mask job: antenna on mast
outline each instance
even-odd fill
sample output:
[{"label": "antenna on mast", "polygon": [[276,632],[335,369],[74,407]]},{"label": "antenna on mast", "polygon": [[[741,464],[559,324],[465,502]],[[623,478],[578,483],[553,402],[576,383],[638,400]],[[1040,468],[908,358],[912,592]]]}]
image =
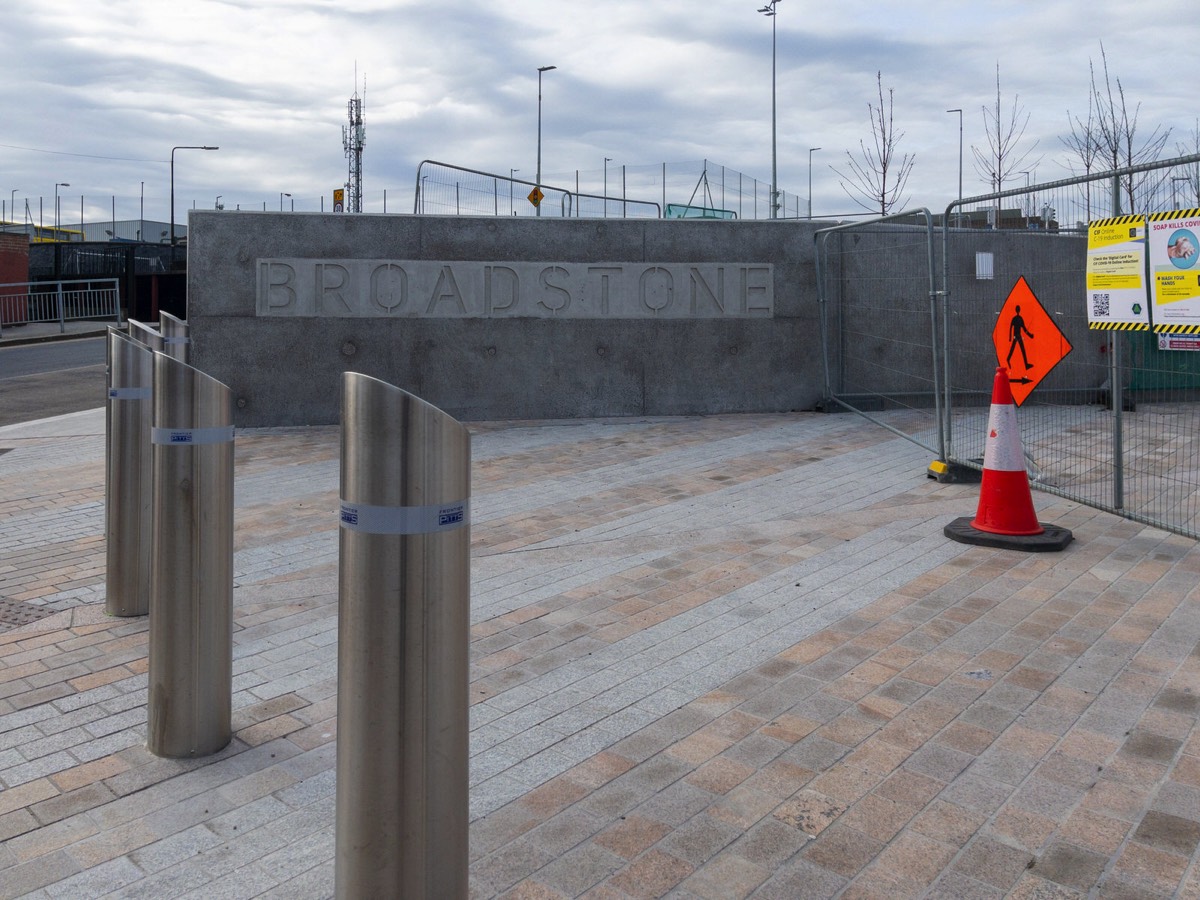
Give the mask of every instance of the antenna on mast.
[{"label": "antenna on mast", "polygon": [[363,115],[363,110],[365,99],[365,75],[363,83],[363,98],[358,95],[357,66],[355,64],[355,91],[348,103],[348,116],[349,124],[343,127],[343,142],[345,154],[348,159],[347,201],[345,208],[347,212],[362,213],[362,158],[365,141],[365,129]]}]

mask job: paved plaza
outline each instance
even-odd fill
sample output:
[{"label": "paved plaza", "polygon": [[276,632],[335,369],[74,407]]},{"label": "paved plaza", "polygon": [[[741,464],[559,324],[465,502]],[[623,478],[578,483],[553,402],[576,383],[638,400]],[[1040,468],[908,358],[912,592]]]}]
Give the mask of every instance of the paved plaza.
[{"label": "paved plaza", "polygon": [[[788,414],[473,424],[470,839],[472,898],[708,898],[1200,898],[1200,615],[1197,543],[1044,494],[1034,494],[1041,520],[1073,529],[1076,541],[1060,554],[1028,554],[952,543],[941,531],[951,519],[974,513],[979,486],[938,484],[926,477],[927,451],[853,415]],[[146,751],[147,620],[104,615],[104,410],[96,410],[0,429],[0,898],[323,898],[332,896],[335,798],[338,431],[333,427],[242,430],[236,438],[233,743],[213,758],[162,760]]]}]

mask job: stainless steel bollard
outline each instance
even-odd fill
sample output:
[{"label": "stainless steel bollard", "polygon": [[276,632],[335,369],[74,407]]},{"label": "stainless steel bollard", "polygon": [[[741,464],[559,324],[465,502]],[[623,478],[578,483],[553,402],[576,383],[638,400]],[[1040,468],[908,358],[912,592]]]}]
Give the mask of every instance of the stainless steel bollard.
[{"label": "stainless steel bollard", "polygon": [[164,351],[165,347],[162,336],[153,326],[134,319],[127,319],[128,333],[131,338],[145,345],[151,349],[160,352]]},{"label": "stainless steel bollard", "polygon": [[468,693],[470,436],[466,428],[446,414],[401,389],[357,373],[346,373],[343,381],[339,571],[338,708],[335,881],[338,898],[390,897],[452,899],[468,896]]},{"label": "stainless steel bollard", "polygon": [[163,345],[162,352],[182,362],[190,364],[190,332],[188,323],[168,313],[160,311],[159,316],[159,331]]},{"label": "stainless steel bollard", "polygon": [[211,755],[231,740],[234,438],[232,396],[229,387],[162,353],[154,353],[153,450],[153,542],[151,574],[149,649],[148,750],[159,756],[175,758]]},{"label": "stainless steel bollard", "polygon": [[106,423],[106,613],[115,616],[145,616],[149,609],[152,524],[151,437],[152,418],[153,350],[110,327],[108,334],[108,378]]}]

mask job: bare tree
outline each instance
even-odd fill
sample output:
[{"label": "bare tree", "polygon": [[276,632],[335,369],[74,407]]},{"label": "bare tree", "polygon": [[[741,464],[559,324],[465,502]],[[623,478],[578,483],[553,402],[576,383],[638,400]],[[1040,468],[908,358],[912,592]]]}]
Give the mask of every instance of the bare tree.
[{"label": "bare tree", "polygon": [[[1040,157],[1028,163],[1029,154],[1035,149],[1037,142],[1024,149],[1020,146],[1029,120],[1029,112],[1022,113],[1018,96],[1014,95],[1011,107],[1006,115],[1003,109],[1000,82],[1000,66],[996,64],[996,99],[994,108],[982,107],[986,135],[988,143],[986,151],[976,146],[971,147],[977,174],[997,192],[1002,191],[1006,180],[1019,171],[1031,169],[1040,161]],[[1000,200],[996,200],[996,228],[1000,223]]]},{"label": "bare tree", "polygon": [[[1087,115],[1085,120],[1073,115],[1068,111],[1068,117],[1071,127],[1070,137],[1060,139],[1072,154],[1068,159],[1068,167],[1074,175],[1089,175],[1098,168],[1101,150],[1096,119],[1094,94],[1089,93]],[[1087,220],[1092,221],[1092,181],[1086,181],[1078,186],[1085,206]],[[1075,164],[1077,158],[1079,164],[1078,169]]]},{"label": "bare tree", "polygon": [[[1200,207],[1200,164],[1193,163],[1183,169],[1183,175],[1172,175],[1172,200],[1178,207],[1193,203],[1196,207]],[[1200,119],[1197,119],[1187,141],[1176,143],[1178,155],[1183,156],[1200,154]],[[1187,193],[1183,195],[1183,200],[1179,203],[1179,197],[1175,188],[1176,183],[1182,183],[1186,185]]]},{"label": "bare tree", "polygon": [[[1121,80],[1110,75],[1105,50],[1101,42],[1103,77],[1098,83],[1095,67],[1090,62],[1091,76],[1091,89],[1097,111],[1097,133],[1101,158],[1113,169],[1128,167],[1157,160],[1169,137],[1170,130],[1156,126],[1149,136],[1138,145],[1137,131],[1140,103],[1136,104],[1130,114]],[[1120,214],[1120,192],[1125,195],[1128,213],[1136,210],[1136,198],[1140,196],[1148,200],[1157,190],[1166,176],[1166,170],[1121,178],[1114,192],[1113,215]]]},{"label": "bare tree", "polygon": [[862,207],[885,216],[898,205],[916,157],[907,153],[898,156],[897,145],[904,136],[903,132],[896,133],[893,119],[894,89],[889,88],[885,110],[881,72],[877,72],[878,106],[868,103],[874,146],[869,147],[860,139],[861,161],[847,149],[848,172],[830,167],[842,179],[839,183],[848,196]]}]

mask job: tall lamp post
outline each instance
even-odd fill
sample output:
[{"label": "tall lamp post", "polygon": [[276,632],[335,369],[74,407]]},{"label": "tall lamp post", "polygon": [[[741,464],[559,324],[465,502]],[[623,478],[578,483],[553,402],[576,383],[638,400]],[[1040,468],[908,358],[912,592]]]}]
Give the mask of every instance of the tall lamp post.
[{"label": "tall lamp post", "polygon": [[[538,119],[537,142],[537,168],[535,189],[540,195],[541,189],[541,150],[542,96],[542,76],[544,72],[554,70],[557,66],[548,66],[538,67]],[[540,198],[535,208],[537,217],[541,217],[541,201]]]},{"label": "tall lamp post", "polygon": [[[957,113],[959,117],[959,171],[958,200],[961,205],[962,197],[963,147],[963,110],[959,108],[946,110],[947,113]],[[960,206],[959,214],[961,217],[962,211]]]},{"label": "tall lamp post", "polygon": [[[177,243],[175,225],[174,188],[174,155],[176,150],[181,149],[193,149],[209,151],[214,151],[219,149],[219,147],[206,145],[202,146],[177,146],[172,148],[170,156],[170,244],[173,250]],[[172,264],[174,261],[174,256],[172,252]]]},{"label": "tall lamp post", "polygon": [[[291,193],[281,192],[280,197],[280,211],[283,212],[283,201],[284,197],[292,198]],[[292,202],[293,211],[294,209],[294,199]]]},{"label": "tall lamp post", "polygon": [[813,152],[823,149],[821,147],[809,148],[808,185],[808,219],[812,219],[812,156]]},{"label": "tall lamp post", "polygon": [[772,152],[772,175],[770,209],[770,219],[777,219],[779,206],[777,176],[777,145],[776,112],[776,7],[779,0],[771,0],[757,11],[772,19],[772,71],[771,130]]},{"label": "tall lamp post", "polygon": [[58,188],[71,186],[69,183],[55,183],[55,240],[58,240],[57,232],[60,224],[59,205],[59,195]]}]

